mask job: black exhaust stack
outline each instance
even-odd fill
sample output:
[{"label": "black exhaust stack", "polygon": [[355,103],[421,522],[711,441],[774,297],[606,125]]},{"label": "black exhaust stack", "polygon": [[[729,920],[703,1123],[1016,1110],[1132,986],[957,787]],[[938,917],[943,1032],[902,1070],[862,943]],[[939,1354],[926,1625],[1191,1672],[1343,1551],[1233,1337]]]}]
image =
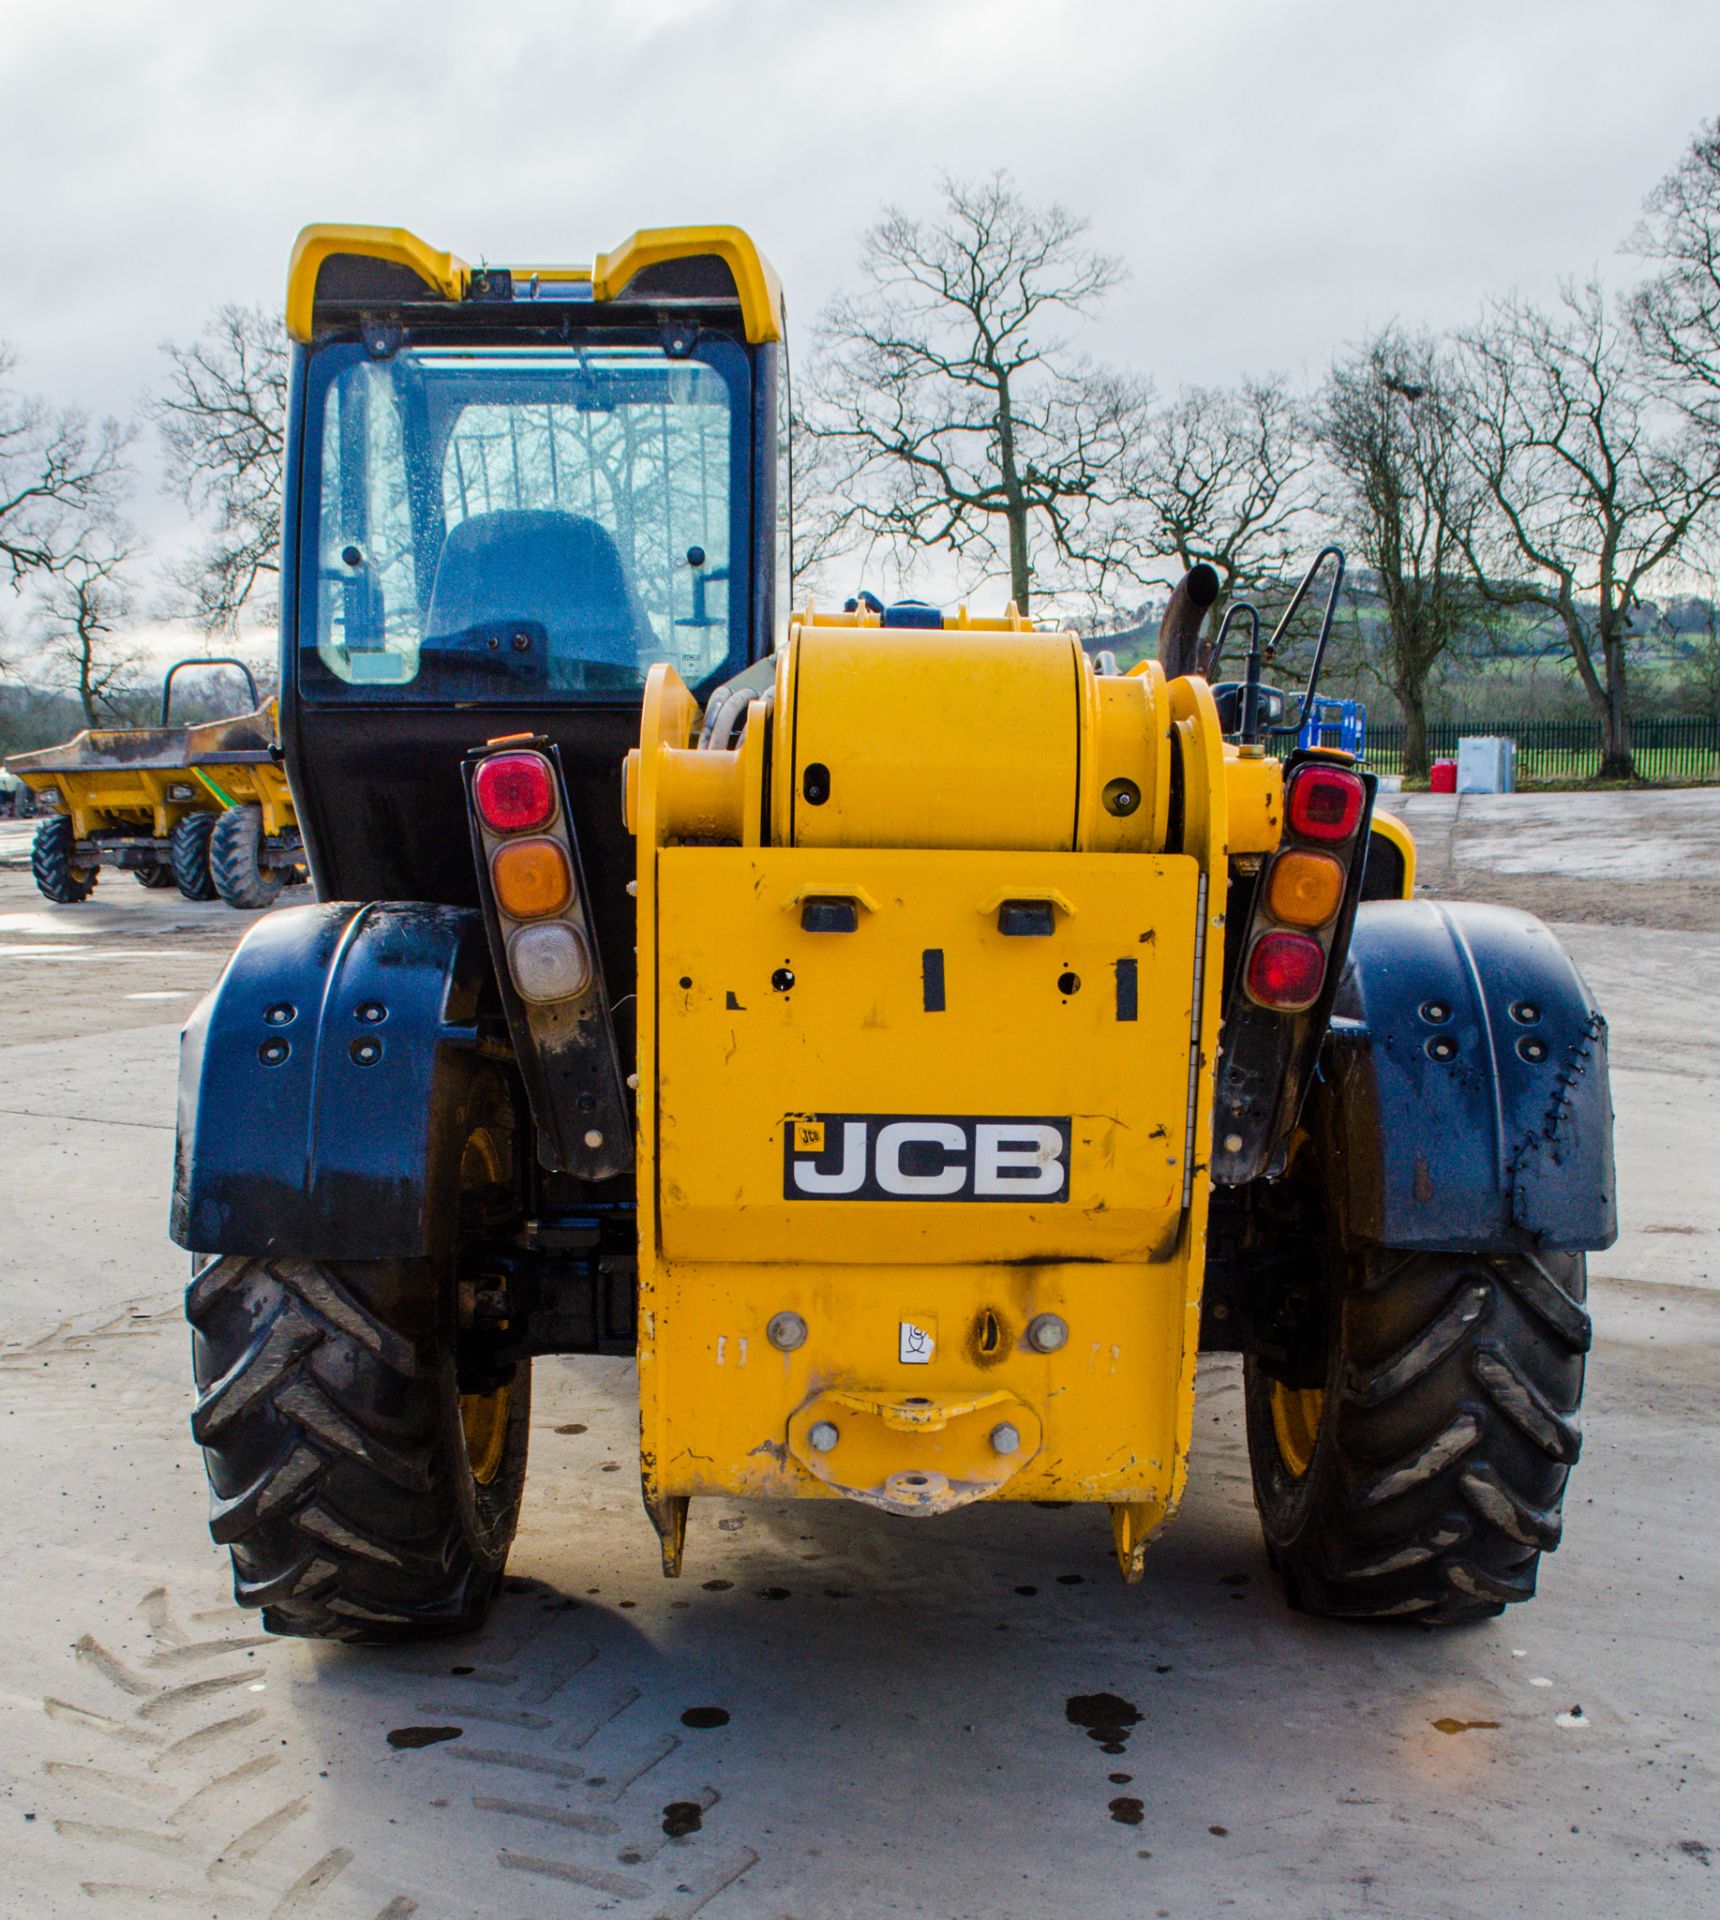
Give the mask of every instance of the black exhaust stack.
[{"label": "black exhaust stack", "polygon": [[1174,589],[1162,620],[1158,638],[1158,658],[1168,678],[1182,677],[1195,671],[1198,662],[1200,632],[1206,616],[1218,598],[1221,584],[1216,569],[1206,562],[1196,562]]}]

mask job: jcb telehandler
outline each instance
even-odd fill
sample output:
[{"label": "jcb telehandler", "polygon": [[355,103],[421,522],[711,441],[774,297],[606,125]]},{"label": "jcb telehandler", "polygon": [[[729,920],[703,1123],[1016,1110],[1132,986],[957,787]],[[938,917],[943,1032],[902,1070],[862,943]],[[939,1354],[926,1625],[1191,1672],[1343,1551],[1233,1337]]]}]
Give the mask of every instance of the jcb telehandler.
[{"label": "jcb telehandler", "polygon": [[[1156,662],[1099,674],[1075,636],[921,606],[786,613],[785,342],[778,284],[747,237],[728,227],[641,232],[588,267],[473,268],[399,230],[320,226],[300,236],[287,294],[293,352],[282,607],[282,739],[320,904],[274,912],[253,927],[185,1033],[172,1233],[196,1255],[188,1303],[215,1538],[231,1547],[237,1597],[277,1632],[362,1639],[471,1627],[496,1593],[522,1496],[535,1354],[637,1352],[644,1500],[674,1575],[694,1496],[845,1497],[912,1517],[986,1498],[1101,1503],[1128,1580],[1185,1484],[1197,1349],[1241,1351],[1257,1507],[1291,1601],[1322,1614],[1461,1622],[1527,1597],[1558,1534],[1588,1341],[1583,1256],[1616,1232],[1604,1021],[1553,935],[1523,913],[1414,899],[1414,848],[1346,753],[1267,750],[1310,713],[1319,661],[1299,698],[1262,687],[1258,619],[1235,682],[1197,650],[1217,576],[1197,567],[1173,594]],[[1298,597],[1329,626],[1342,558],[1325,554]]]}]

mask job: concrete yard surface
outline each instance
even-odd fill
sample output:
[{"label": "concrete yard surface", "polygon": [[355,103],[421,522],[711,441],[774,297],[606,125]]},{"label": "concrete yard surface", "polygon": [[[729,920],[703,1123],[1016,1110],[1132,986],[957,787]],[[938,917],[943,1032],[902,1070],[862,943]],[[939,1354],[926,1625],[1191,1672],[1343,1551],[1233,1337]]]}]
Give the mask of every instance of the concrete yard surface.
[{"label": "concrete yard surface", "polygon": [[10,1545],[0,1619],[1,1916],[257,1916],[259,1920],[532,1920],[613,1913],[715,1920],[1350,1920],[1350,1916],[1698,1916],[1720,1912],[1720,1418],[1720,1038],[1708,1006],[1720,978],[1720,792],[1396,799],[1420,839],[1429,891],[1525,904],[1555,920],[1611,1020],[1624,1233],[1590,1264],[1595,1324],[1582,1457],[1537,1600],[1477,1628],[1346,1628],[1291,1613],[1267,1567],[1250,1495],[1236,1362],[1203,1361],[1189,1495],[1131,1590],[1118,1581],[1103,1511],[982,1504],[937,1521],[901,1521],[848,1503],[695,1503],[683,1579],[665,1583],[638,1493],[634,1371],[624,1360],[539,1361],[526,1509],[504,1600],[484,1633],[400,1652],[274,1641],[234,1606],[191,1436],[185,1256],[166,1241],[177,1027],[249,918],[106,877],[88,907],[48,908],[13,862],[0,873],[0,1356],[8,1462],[0,1518]]}]

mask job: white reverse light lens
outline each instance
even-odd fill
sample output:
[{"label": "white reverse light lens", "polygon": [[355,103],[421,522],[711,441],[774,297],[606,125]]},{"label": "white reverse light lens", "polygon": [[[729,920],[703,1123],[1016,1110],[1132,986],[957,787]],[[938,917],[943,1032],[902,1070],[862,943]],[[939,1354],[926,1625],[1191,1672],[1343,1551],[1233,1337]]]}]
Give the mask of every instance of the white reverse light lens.
[{"label": "white reverse light lens", "polygon": [[512,936],[507,949],[510,970],[518,992],[527,1000],[540,1003],[559,1001],[582,994],[590,983],[592,971],[588,946],[578,930],[563,923],[524,926]]}]

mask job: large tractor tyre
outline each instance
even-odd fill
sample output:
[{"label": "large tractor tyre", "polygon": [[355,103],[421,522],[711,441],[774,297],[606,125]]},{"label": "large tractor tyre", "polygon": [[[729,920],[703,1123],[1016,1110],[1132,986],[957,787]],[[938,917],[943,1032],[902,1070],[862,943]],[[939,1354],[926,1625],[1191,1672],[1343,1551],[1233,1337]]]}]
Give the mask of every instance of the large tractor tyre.
[{"label": "large tractor tyre", "polygon": [[74,865],[75,841],[74,825],[70,816],[60,815],[44,820],[37,829],[32,842],[31,867],[35,883],[43,896],[57,904],[76,904],[87,900],[96,887],[100,868]]},{"label": "large tractor tyre", "polygon": [[1246,1365],[1247,1428],[1255,1495],[1269,1551],[1293,1606],[1308,1613],[1356,1619],[1412,1618],[1439,1625],[1489,1617],[1534,1594],[1540,1555],[1559,1544],[1564,1486],[1580,1447],[1579,1407],[1590,1334],[1583,1255],[1425,1253],[1384,1250],[1356,1259],[1332,1311],[1322,1387],[1284,1384],[1254,1357]]},{"label": "large tractor tyre", "polygon": [[[212,1536],[231,1550],[236,1601],[262,1609],[263,1626],[273,1633],[356,1641],[396,1640],[472,1629],[481,1624],[498,1590],[518,1519],[530,1424],[530,1362],[498,1369],[459,1330],[453,1257],[363,1263],[227,1256],[214,1259],[195,1277],[187,1296],[198,1396],[191,1425],[210,1474]],[[510,1149],[497,1129],[474,1127],[462,1161],[462,1199],[495,1191]]]},{"label": "large tractor tyre", "polygon": [[170,840],[170,853],[172,878],[182,896],[191,901],[210,901],[218,897],[210,868],[210,842],[219,816],[209,811],[198,811],[184,815],[173,829]]},{"label": "large tractor tyre", "polygon": [[275,904],[287,875],[263,864],[263,818],[261,808],[251,803],[225,811],[216,822],[210,844],[210,867],[215,889],[230,907],[245,909],[267,908]]},{"label": "large tractor tyre", "polygon": [[175,872],[169,861],[134,870],[134,876],[140,885],[147,890],[153,891],[169,889],[176,884]]}]

